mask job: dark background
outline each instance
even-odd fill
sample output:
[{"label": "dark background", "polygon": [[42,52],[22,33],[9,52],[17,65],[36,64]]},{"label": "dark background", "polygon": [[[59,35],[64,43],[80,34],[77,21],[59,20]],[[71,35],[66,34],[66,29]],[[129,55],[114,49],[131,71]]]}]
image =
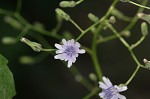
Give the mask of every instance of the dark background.
[{"label": "dark background", "polygon": [[[54,60],[53,56],[49,55],[46,59],[33,65],[23,65],[19,62],[19,58],[24,55],[28,55],[35,56],[39,54],[35,52],[30,48],[24,44],[20,42],[13,45],[5,45],[0,42],[0,51],[9,61],[9,66],[14,75],[15,82],[17,94],[13,99],[80,99],[89,92],[79,83],[75,81],[74,77],[68,70],[66,66],[62,64],[59,60]],[[136,67],[136,65],[133,60],[128,51],[118,39],[102,44],[98,46],[98,53],[100,64],[101,62],[103,72],[106,77],[109,77],[114,84],[118,84],[126,82]],[[47,30],[50,30],[55,27],[56,23],[55,12],[55,8],[59,7],[58,3],[62,0],[23,0],[23,4],[21,14],[25,19],[31,23],[40,22],[44,24]],[[63,9],[84,29],[85,29],[93,23],[87,18],[87,13],[91,12],[100,17],[102,17],[106,12],[113,0],[87,0],[74,8],[67,8]],[[123,93],[128,99],[149,99],[150,95],[150,71],[144,69],[140,69],[140,70],[129,86],[127,91]],[[90,56],[87,54],[79,56],[75,64],[76,66],[83,75],[85,77],[89,80],[88,75],[94,71]],[[134,51],[141,63],[144,58],[150,59],[150,36],[148,35],[146,39],[141,45],[137,47]],[[20,33],[14,29],[4,22],[4,16],[0,14],[0,40],[5,36],[10,36],[15,37]],[[138,8],[139,7],[129,4],[120,2],[117,6],[118,9],[128,16],[134,16]],[[135,27],[131,30],[132,34],[131,34],[130,38],[125,38],[129,44],[135,43],[141,36],[140,28],[141,20],[139,20]],[[0,8],[7,9],[15,12],[17,2],[16,0],[0,0]],[[58,34],[60,34],[65,30],[69,30],[76,37],[80,33],[72,24],[68,22],[64,22],[63,26]],[[91,47],[90,46],[92,38],[90,32],[79,41],[83,45]],[[117,19],[115,26],[119,31],[123,29],[127,24],[126,22]],[[59,42],[58,40],[45,36],[44,36],[51,46],[53,46],[55,42]],[[103,35],[111,34],[111,31],[103,31]],[[145,10],[146,13],[149,13],[149,10]],[[97,96],[96,96],[91,99],[97,99]],[[150,4],[147,5],[150,6]]]}]

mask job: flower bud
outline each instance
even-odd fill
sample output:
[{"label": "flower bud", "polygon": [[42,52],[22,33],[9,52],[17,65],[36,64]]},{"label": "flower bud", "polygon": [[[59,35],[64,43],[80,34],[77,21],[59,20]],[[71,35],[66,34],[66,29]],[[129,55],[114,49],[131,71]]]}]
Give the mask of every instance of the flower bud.
[{"label": "flower bud", "polygon": [[97,77],[94,73],[90,73],[89,76],[89,78],[93,81],[97,81]]},{"label": "flower bud", "polygon": [[19,40],[25,43],[33,49],[34,51],[39,52],[42,50],[42,45],[38,43],[34,42],[31,41],[25,38],[22,38]]},{"label": "flower bud", "polygon": [[81,82],[82,78],[82,76],[81,75],[77,75],[76,74],[75,79],[77,82]]},{"label": "flower bud", "polygon": [[100,19],[98,17],[91,13],[89,13],[88,16],[89,19],[94,22],[96,22]]},{"label": "flower bud", "polygon": [[149,69],[150,71],[150,61],[148,61],[148,60],[144,58],[143,61],[145,64],[145,68]]},{"label": "flower bud", "polygon": [[8,16],[5,16],[4,19],[4,21],[14,28],[20,30],[23,28],[22,24],[18,21],[12,17]]},{"label": "flower bud", "polygon": [[58,15],[67,21],[70,19],[70,16],[62,10],[58,8],[55,9],[55,10]]},{"label": "flower bud", "polygon": [[144,37],[145,36],[148,34],[148,27],[146,23],[147,22],[143,22],[141,25],[141,31]]},{"label": "flower bud", "polygon": [[35,60],[34,59],[33,57],[29,56],[23,56],[21,57],[20,57],[19,61],[21,62],[19,63],[26,64],[33,64]]},{"label": "flower bud", "polygon": [[115,17],[113,16],[111,16],[109,20],[110,22],[110,23],[114,24],[116,21]]},{"label": "flower bud", "polygon": [[143,13],[138,13],[137,16],[138,14],[138,18],[139,18],[146,21],[150,24],[150,15]]},{"label": "flower bud", "polygon": [[59,4],[60,7],[75,7],[76,6],[76,2],[74,1],[61,1]]},{"label": "flower bud", "polygon": [[3,44],[8,44],[6,45],[11,44],[15,44],[16,43],[16,39],[12,37],[3,37],[1,41],[2,41]]}]

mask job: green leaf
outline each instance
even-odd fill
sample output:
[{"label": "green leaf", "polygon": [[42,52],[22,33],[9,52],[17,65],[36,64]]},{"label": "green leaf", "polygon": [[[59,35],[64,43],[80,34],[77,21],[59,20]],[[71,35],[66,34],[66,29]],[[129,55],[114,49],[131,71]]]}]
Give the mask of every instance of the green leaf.
[{"label": "green leaf", "polygon": [[16,95],[15,87],[14,82],[13,76],[7,65],[8,61],[7,59],[0,54],[0,99],[12,99],[12,97]]}]

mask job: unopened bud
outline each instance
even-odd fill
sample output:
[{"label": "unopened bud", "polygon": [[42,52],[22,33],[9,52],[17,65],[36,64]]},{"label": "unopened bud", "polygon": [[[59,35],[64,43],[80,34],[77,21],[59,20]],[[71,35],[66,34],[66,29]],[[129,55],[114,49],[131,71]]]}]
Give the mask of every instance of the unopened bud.
[{"label": "unopened bud", "polygon": [[1,41],[3,44],[8,44],[6,45],[11,44],[15,44],[16,43],[16,39],[12,37],[3,37]]},{"label": "unopened bud", "polygon": [[146,23],[147,22],[143,22],[141,25],[141,31],[144,37],[145,36],[148,34],[148,27]]},{"label": "unopened bud", "polygon": [[60,7],[75,7],[76,6],[76,2],[74,1],[61,1],[59,4]]},{"label": "unopened bud", "polygon": [[129,0],[119,0],[122,2],[129,2]]},{"label": "unopened bud", "polygon": [[143,61],[145,64],[145,68],[149,69],[150,71],[150,61],[148,61],[148,60],[144,58]]},{"label": "unopened bud", "polygon": [[97,77],[94,73],[90,73],[89,76],[89,78],[93,81],[97,81]]},{"label": "unopened bud", "polygon": [[70,16],[62,10],[58,8],[55,9],[55,10],[58,15],[67,21],[70,19]]},{"label": "unopened bud", "polygon": [[4,21],[10,25],[14,28],[19,30],[23,28],[21,27],[23,27],[21,23],[12,17],[8,16],[5,16],[4,19]]},{"label": "unopened bud", "polygon": [[68,31],[64,31],[63,36],[67,39],[69,40],[70,39],[74,38],[72,34]]},{"label": "unopened bud", "polygon": [[89,13],[88,16],[89,19],[94,22],[96,22],[100,19],[98,17],[91,13]]},{"label": "unopened bud", "polygon": [[26,64],[33,64],[35,60],[34,59],[33,57],[29,56],[23,56],[21,57],[20,57],[19,61],[21,62],[19,63]]},{"label": "unopened bud", "polygon": [[146,21],[150,24],[150,15],[143,13],[138,13],[137,16],[138,14],[138,18],[139,18]]},{"label": "unopened bud", "polygon": [[77,82],[81,82],[82,78],[82,76],[81,75],[77,75],[76,74],[75,79]]},{"label": "unopened bud", "polygon": [[126,30],[121,33],[126,37],[130,37],[131,33],[130,31]]},{"label": "unopened bud", "polygon": [[109,20],[111,24],[112,22],[113,24],[117,21],[116,20],[114,16],[111,16]]},{"label": "unopened bud", "polygon": [[31,41],[25,38],[22,38],[19,40],[25,43],[33,49],[34,51],[39,52],[42,50],[42,45],[38,43],[34,42]]}]

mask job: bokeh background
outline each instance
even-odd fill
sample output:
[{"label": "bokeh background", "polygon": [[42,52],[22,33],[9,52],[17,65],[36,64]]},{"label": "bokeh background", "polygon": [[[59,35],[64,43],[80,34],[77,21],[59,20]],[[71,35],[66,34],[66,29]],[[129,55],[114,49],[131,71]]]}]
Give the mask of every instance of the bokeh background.
[{"label": "bokeh background", "polygon": [[[30,48],[26,45],[20,42],[12,45],[5,45],[0,42],[0,51],[9,61],[9,67],[13,73],[16,87],[17,95],[12,99],[82,99],[88,92],[80,83],[76,82],[74,76],[70,72],[67,67],[58,60],[54,60],[53,56],[49,55],[43,60],[31,65],[24,65],[19,62],[19,57],[26,55],[35,56],[40,53],[35,52]],[[119,84],[127,81],[130,76],[136,67],[136,65],[131,57],[131,56],[125,46],[117,39],[98,45],[98,52],[99,60],[101,64],[103,72],[105,76],[109,77],[114,84]],[[55,8],[59,8],[59,2],[62,0],[23,0],[23,4],[21,14],[29,23],[39,22],[43,24],[48,31],[54,28],[56,24],[56,19]],[[75,8],[63,8],[72,18],[76,22],[84,29],[85,29],[93,23],[88,19],[87,15],[90,11],[99,17],[101,17],[104,15],[111,4],[113,0],[86,0]],[[128,86],[129,90],[123,93],[128,99],[150,99],[150,71],[145,69],[141,69],[133,80]],[[91,83],[89,77],[90,73],[94,72],[93,65],[90,57],[88,54],[80,55],[75,64],[76,66],[86,79],[87,78]],[[149,34],[141,45],[137,47],[134,51],[141,63],[144,58],[150,59],[150,37]],[[4,15],[0,15],[0,39],[6,36],[16,37],[20,32],[14,29],[9,25],[4,22]],[[117,6],[118,9],[128,16],[133,17],[137,11],[138,7],[127,3],[120,2]],[[129,38],[125,38],[129,44],[135,43],[141,36],[140,25],[143,20],[139,20],[135,26],[131,31],[131,35]],[[69,22],[64,21],[63,25],[61,29],[58,34],[62,34],[66,30],[70,31],[76,38],[80,32]],[[0,0],[0,8],[15,11],[17,2],[17,0]],[[92,34],[88,32],[79,42],[83,45],[90,47],[92,38],[91,39]],[[117,19],[117,23],[114,24],[118,31],[122,30],[128,23]],[[59,42],[59,41],[50,37],[43,36],[48,42],[52,47],[55,42]],[[106,36],[112,34],[111,32],[106,30],[101,34]],[[95,96],[90,99],[98,99],[98,96]],[[145,13],[149,13],[149,10],[144,10]],[[33,38],[26,36],[33,40]],[[150,6],[150,3],[147,4]],[[143,1],[139,0],[137,1]]]}]

